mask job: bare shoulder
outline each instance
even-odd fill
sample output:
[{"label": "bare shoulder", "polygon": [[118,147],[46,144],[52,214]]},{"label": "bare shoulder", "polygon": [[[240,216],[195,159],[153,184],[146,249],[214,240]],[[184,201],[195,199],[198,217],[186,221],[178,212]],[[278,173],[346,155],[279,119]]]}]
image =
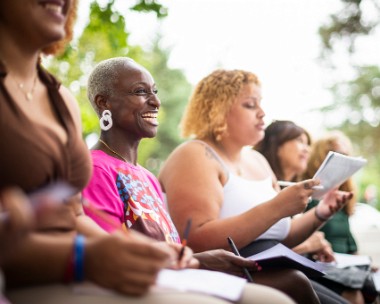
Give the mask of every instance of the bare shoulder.
[{"label": "bare shoulder", "polygon": [[163,183],[170,175],[171,177],[183,175],[185,171],[187,176],[196,175],[203,171],[212,172],[218,171],[222,168],[216,155],[211,148],[211,147],[201,141],[193,140],[195,141],[188,141],[180,145],[170,154],[159,173],[159,180]]},{"label": "bare shoulder", "polygon": [[212,159],[218,158],[209,145],[201,141],[195,140],[193,141],[188,141],[180,145],[176,148],[173,151],[169,156],[167,160],[167,163],[175,161],[180,162],[186,162],[190,159],[197,162],[199,161],[201,162],[211,158]]}]

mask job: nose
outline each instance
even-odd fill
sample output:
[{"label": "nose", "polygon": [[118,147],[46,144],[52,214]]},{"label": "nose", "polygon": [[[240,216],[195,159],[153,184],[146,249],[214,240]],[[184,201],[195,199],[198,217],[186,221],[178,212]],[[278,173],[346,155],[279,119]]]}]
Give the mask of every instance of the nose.
[{"label": "nose", "polygon": [[265,117],[265,112],[261,106],[259,106],[258,113],[259,114],[257,114],[259,118],[261,118]]},{"label": "nose", "polygon": [[159,109],[161,105],[161,102],[157,94],[152,94],[149,99],[148,101],[150,105],[154,106],[155,108]]}]

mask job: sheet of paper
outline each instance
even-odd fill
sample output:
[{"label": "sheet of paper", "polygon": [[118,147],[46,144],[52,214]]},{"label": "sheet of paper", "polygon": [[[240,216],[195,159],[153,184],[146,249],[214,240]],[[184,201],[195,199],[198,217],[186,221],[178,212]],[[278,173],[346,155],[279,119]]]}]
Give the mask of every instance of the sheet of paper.
[{"label": "sheet of paper", "polygon": [[173,270],[164,269],[160,272],[156,283],[158,287],[167,288],[178,290],[197,292],[215,296],[236,302],[241,297],[244,287],[247,282],[245,279],[238,277],[214,271],[195,269]]},{"label": "sheet of paper", "polygon": [[334,252],[335,261],[331,262],[321,262],[317,261],[316,263],[320,265],[326,269],[326,270],[332,267],[339,268],[344,268],[354,266],[370,266],[372,262],[370,256],[364,255],[357,255],[338,253]]},{"label": "sheet of paper", "polygon": [[339,268],[343,268],[351,266],[368,266],[371,264],[371,260],[370,256],[362,255],[343,254],[341,253],[334,253],[335,258],[336,260],[336,264],[335,266]]},{"label": "sheet of paper", "polygon": [[315,190],[312,195],[312,198],[316,199],[320,199],[325,194],[332,189],[340,185],[360,169],[367,163],[367,160],[360,157],[352,157],[344,155],[334,152],[330,151],[323,162],[318,170],[315,174],[313,178],[320,180],[323,186],[323,190]]},{"label": "sheet of paper", "polygon": [[373,274],[374,283],[377,291],[380,293],[380,270],[379,270]]}]

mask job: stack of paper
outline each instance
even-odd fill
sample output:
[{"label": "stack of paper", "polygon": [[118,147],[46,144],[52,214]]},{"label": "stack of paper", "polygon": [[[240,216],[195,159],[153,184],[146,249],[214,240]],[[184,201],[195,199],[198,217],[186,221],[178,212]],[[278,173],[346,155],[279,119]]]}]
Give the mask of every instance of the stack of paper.
[{"label": "stack of paper", "polygon": [[323,195],[330,191],[332,189],[339,186],[350,177],[360,169],[367,163],[366,159],[359,157],[352,157],[330,151],[323,162],[318,170],[315,174],[313,178],[315,179],[319,179],[322,186],[323,184],[323,189],[319,190],[315,190],[312,195],[312,198],[319,199],[323,197]]}]

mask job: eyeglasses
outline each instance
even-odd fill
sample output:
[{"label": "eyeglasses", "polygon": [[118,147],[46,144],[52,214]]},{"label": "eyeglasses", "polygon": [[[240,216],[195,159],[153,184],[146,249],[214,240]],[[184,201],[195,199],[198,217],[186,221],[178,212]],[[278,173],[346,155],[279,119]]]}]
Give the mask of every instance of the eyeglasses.
[{"label": "eyeglasses", "polygon": [[158,93],[158,91],[159,90],[155,89],[149,91],[145,89],[137,89],[137,90],[132,92],[128,92],[127,95],[131,95],[135,96],[144,97],[146,99],[148,99],[150,95],[155,95],[155,97]]}]

